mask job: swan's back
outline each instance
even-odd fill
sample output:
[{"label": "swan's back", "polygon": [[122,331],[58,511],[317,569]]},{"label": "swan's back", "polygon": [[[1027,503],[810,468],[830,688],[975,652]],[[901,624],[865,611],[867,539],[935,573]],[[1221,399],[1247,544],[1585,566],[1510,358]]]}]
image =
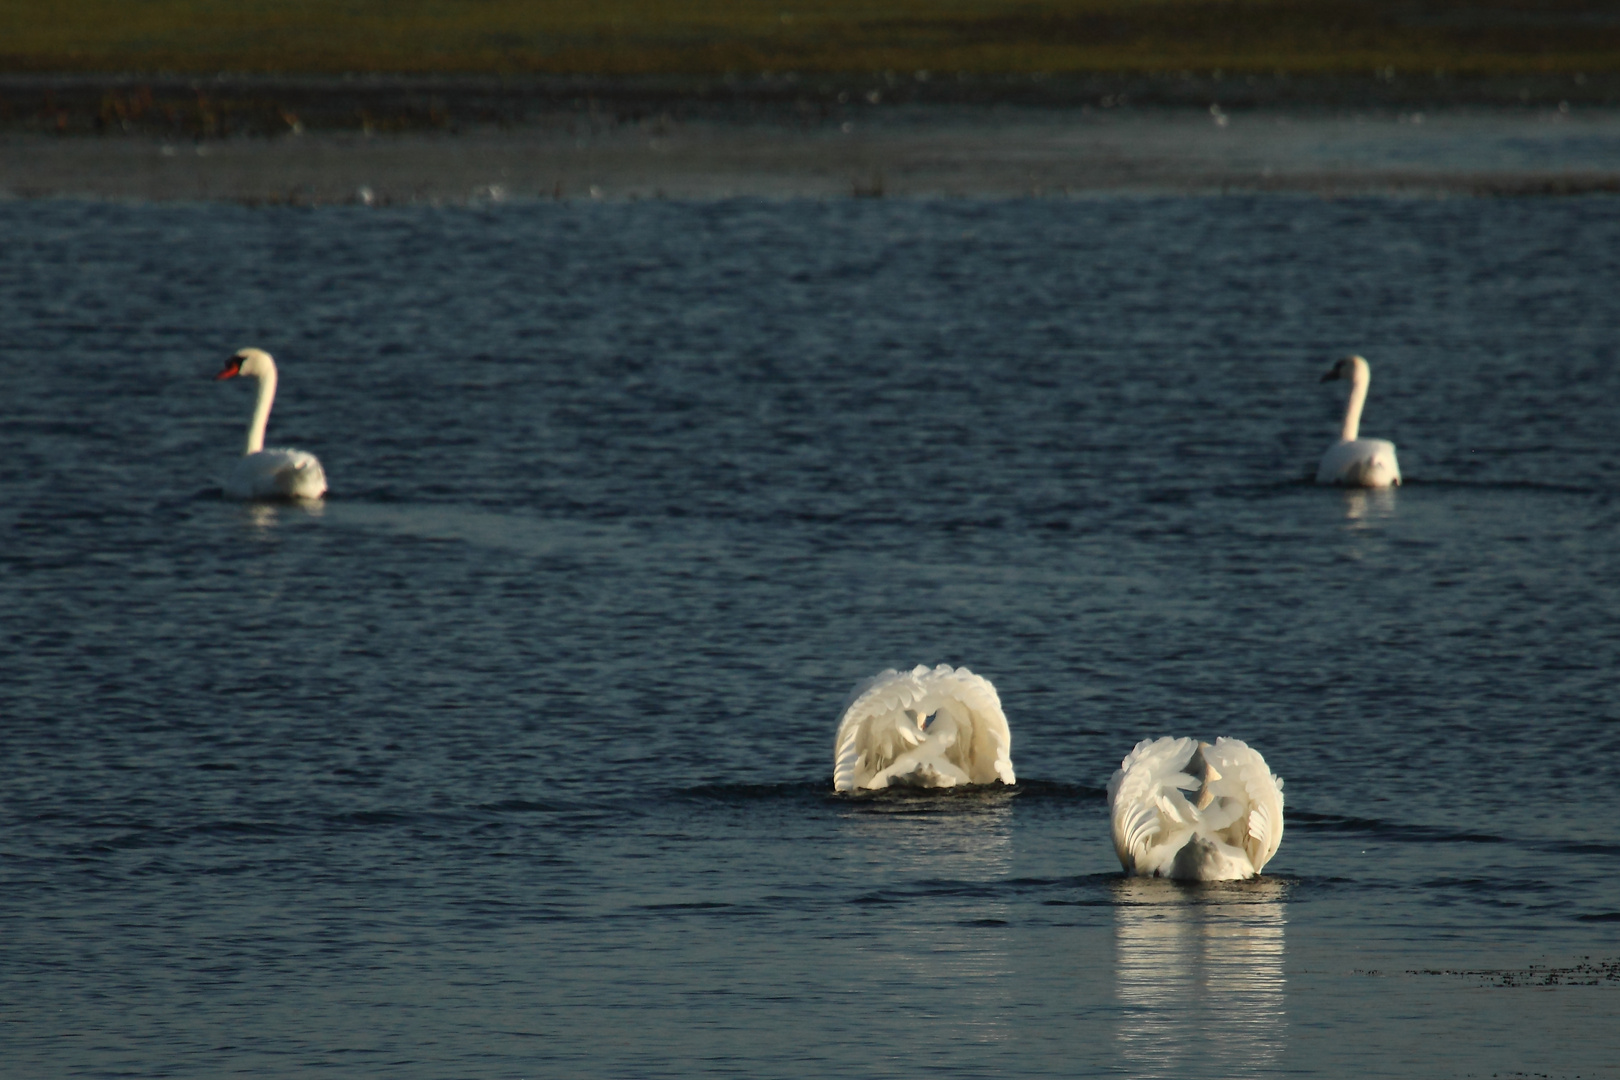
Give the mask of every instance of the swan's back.
[{"label": "swan's back", "polygon": [[269,448],[243,457],[238,461],[226,483],[226,493],[233,498],[247,499],[264,498],[321,498],[328,489],[323,467],[315,456],[305,451],[287,448]]},{"label": "swan's back", "polygon": [[890,669],[856,686],[842,716],[835,741],[835,786],[836,790],[879,789],[895,784],[930,787],[949,787],[961,784],[1016,783],[1010,757],[1010,732],[994,685],[967,669],[941,665],[932,669],[920,665],[907,673]]},{"label": "swan's back", "polygon": [[1276,852],[1283,834],[1282,780],[1271,773],[1262,756],[1240,740],[1221,738],[1211,745],[1189,738],[1167,737],[1139,742],[1110,780],[1108,789],[1114,846],[1126,874],[1193,880],[1237,880],[1258,873]]},{"label": "swan's back", "polygon": [[1348,442],[1341,442],[1329,448],[1322,458],[1316,478],[1316,483],[1360,487],[1384,487],[1401,485],[1402,479],[1394,444],[1386,439],[1359,438]]}]

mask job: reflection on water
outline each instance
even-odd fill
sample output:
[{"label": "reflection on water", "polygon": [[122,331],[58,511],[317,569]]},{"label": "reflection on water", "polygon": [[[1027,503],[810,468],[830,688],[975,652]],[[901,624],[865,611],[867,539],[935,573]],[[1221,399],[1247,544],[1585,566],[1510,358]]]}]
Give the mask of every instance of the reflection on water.
[{"label": "reflection on water", "polygon": [[955,883],[989,882],[1005,877],[1011,870],[1012,792],[998,785],[986,788],[915,792],[899,789],[848,797],[849,808],[843,815],[847,827],[877,865],[903,879],[919,876]]},{"label": "reflection on water", "polygon": [[1363,527],[1372,520],[1393,518],[1396,507],[1396,487],[1371,489],[1357,488],[1348,490],[1344,493],[1346,518],[1352,528]]},{"label": "reflection on water", "polygon": [[1259,1075],[1280,1057],[1286,1038],[1286,987],[1284,973],[1284,884],[1273,880],[1191,887],[1160,880],[1124,879],[1115,886],[1118,999],[1121,1009],[1115,1038],[1131,1075],[1145,1077],[1205,1075],[1230,1078]]},{"label": "reflection on water", "polygon": [[1005,948],[1010,916],[1007,900],[995,887],[1012,872],[1012,809],[1010,792],[993,789],[963,792],[886,792],[853,803],[844,823],[870,862],[876,892],[867,911],[876,931],[863,959],[877,978],[894,982],[915,1005],[914,1023],[937,1019],[934,995],[952,1002],[965,1036],[977,1043],[995,1043],[1012,1038],[1010,984],[1014,973]]},{"label": "reflection on water", "polygon": [[311,518],[319,518],[325,514],[325,506],[323,500],[290,500],[288,501],[253,501],[243,506],[244,516],[249,524],[259,531],[267,531],[277,525],[283,514],[300,513]]}]

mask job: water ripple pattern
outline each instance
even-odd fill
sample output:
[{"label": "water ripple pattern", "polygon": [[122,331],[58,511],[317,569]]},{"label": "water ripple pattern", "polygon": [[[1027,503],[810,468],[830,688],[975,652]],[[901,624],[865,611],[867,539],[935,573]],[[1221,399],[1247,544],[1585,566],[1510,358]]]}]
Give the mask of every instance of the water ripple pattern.
[{"label": "water ripple pattern", "polygon": [[[0,1029],[7,1077],[341,1074],[384,1077],[1610,1075],[1620,1055],[1620,839],[1610,807],[1620,776],[1619,202],[1615,200],[1270,197],[544,203],[384,209],[0,201]],[[1287,781],[1287,835],[1260,883],[1202,890],[1120,880],[1101,787],[1138,739],[1165,734],[1243,738]],[[835,796],[831,754],[837,713],[857,679],[917,664],[966,664],[995,683],[1012,730],[1017,787]],[[318,454],[332,489],[318,505],[242,505],[221,497],[250,405],[210,377],[242,345],[269,349],[282,370],[270,440]],[[1309,482],[1344,406],[1320,372],[1350,351],[1374,366],[1365,429],[1398,445],[1406,486],[1348,493]]]}]

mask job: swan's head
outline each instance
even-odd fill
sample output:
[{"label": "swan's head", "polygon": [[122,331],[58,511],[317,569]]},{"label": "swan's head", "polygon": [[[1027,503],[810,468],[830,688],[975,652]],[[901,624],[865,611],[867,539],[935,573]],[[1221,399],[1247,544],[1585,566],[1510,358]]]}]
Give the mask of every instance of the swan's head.
[{"label": "swan's head", "polygon": [[1358,372],[1364,375],[1370,370],[1367,361],[1359,355],[1351,355],[1340,359],[1321,377],[1320,382],[1326,382],[1339,379],[1354,380]]},{"label": "swan's head", "polygon": [[242,348],[227,359],[224,369],[215,376],[215,381],[241,376],[262,377],[275,374],[275,367],[272,357],[265,351],[255,348]]}]

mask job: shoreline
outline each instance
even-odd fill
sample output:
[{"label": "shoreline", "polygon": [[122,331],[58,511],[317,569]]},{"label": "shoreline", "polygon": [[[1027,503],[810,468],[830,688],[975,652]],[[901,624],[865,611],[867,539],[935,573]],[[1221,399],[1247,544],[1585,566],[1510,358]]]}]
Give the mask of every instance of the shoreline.
[{"label": "shoreline", "polygon": [[299,205],[481,204],[540,199],[659,199],[918,197],[1058,197],[1094,194],[1198,194],[1292,192],[1309,195],[1514,196],[1620,194],[1620,108],[1462,108],[1422,111],[1127,106],[1065,108],[1002,105],[902,105],[818,116],[642,114],[638,120],[606,109],[557,112],[520,125],[373,132],[312,129],[208,138],[137,130],[89,136],[0,131],[0,198],[71,198]]},{"label": "shoreline", "polygon": [[0,132],[88,135],[120,133],[201,139],[323,131],[389,133],[544,127],[580,116],[598,124],[638,123],[661,115],[673,120],[799,126],[851,122],[901,107],[956,109],[1008,108],[1064,111],[1127,108],[1317,111],[1591,108],[1620,108],[1620,74],[1563,74],[1475,77],[1388,71],[1356,77],[1183,72],[1167,74],[999,75],[882,72],[863,75],[772,73],[715,77],[635,77],[439,75],[269,76],[242,75],[0,74]]}]

